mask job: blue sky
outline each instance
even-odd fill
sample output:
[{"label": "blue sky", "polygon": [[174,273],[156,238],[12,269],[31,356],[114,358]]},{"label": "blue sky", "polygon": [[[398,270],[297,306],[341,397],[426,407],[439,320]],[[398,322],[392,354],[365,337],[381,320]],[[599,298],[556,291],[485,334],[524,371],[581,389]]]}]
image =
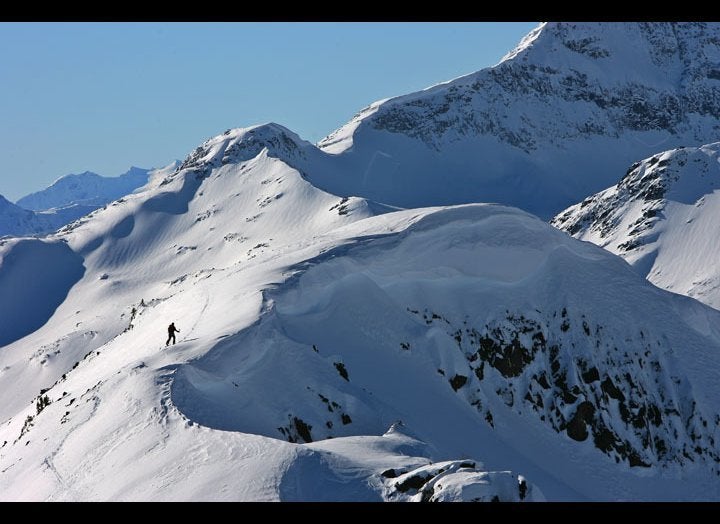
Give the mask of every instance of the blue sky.
[{"label": "blue sky", "polygon": [[201,142],[228,129],[272,121],[286,126],[314,143],[347,121],[361,108],[378,99],[408,93],[497,63],[537,23],[255,23],[0,23],[0,155],[3,171],[0,175],[0,194],[13,201],[28,193],[44,188],[62,175],[90,170],[106,176],[117,176],[132,166],[158,167],[185,156]]}]

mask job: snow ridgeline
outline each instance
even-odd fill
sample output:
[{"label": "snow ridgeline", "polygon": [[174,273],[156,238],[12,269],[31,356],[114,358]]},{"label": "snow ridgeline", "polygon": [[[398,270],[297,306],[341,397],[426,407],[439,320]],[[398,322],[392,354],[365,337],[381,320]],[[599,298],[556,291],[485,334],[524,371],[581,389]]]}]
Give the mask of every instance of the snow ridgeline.
[{"label": "snow ridgeline", "polygon": [[19,199],[16,204],[27,210],[40,211],[65,207],[69,205],[82,205],[97,208],[128,194],[145,185],[148,181],[152,170],[144,169],[133,166],[126,172],[116,177],[104,177],[92,172],[86,172],[79,174],[71,174],[59,178],[44,190],[32,193]]},{"label": "snow ridgeline", "polygon": [[[435,399],[454,394],[476,409],[486,425],[494,429],[498,411],[524,415],[536,425],[582,443],[589,456],[593,448],[628,466],[678,472],[699,462],[716,474],[717,451],[715,444],[718,416],[711,401],[702,408],[688,394],[696,380],[709,385],[710,374],[698,379],[699,363],[717,359],[717,350],[702,350],[706,335],[688,336],[686,320],[662,309],[676,299],[646,284],[623,263],[595,248],[567,242],[563,235],[527,215],[490,205],[437,211],[398,234],[332,250],[303,264],[301,274],[285,293],[272,292],[266,300],[272,306],[259,323],[178,372],[173,391],[174,403],[190,418],[208,426],[284,437],[295,443],[346,435],[362,424],[360,431],[376,432],[396,416],[431,434],[440,412],[448,408]],[[245,413],[236,418],[222,408],[235,397],[250,405],[299,405],[280,426],[277,418],[248,421]],[[325,377],[321,385],[294,379],[319,375]],[[273,383],[273,399],[266,399],[261,384]],[[631,328],[624,321],[630,314],[636,321]],[[445,392],[428,389],[432,380]],[[257,349],[235,354],[234,347]],[[408,405],[397,411],[402,398]]]}]

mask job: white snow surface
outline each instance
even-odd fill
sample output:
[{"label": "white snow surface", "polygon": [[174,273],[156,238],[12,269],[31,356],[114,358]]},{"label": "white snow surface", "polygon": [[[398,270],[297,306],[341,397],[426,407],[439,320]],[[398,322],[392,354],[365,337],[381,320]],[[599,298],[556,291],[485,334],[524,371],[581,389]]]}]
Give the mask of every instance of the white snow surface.
[{"label": "white snow surface", "polygon": [[650,281],[661,288],[693,297],[720,310],[720,220],[720,142],[698,147],[686,147],[663,152],[632,165],[623,179],[617,184],[569,208],[555,217],[553,224],[580,239],[595,243],[623,257]]},{"label": "white snow surface", "polygon": [[[153,178],[146,187],[42,239],[9,239],[0,244],[0,472],[0,500],[479,500],[718,500],[719,393],[715,385],[720,363],[720,311],[654,287],[619,258],[594,245],[578,241],[520,209],[484,204],[399,210],[357,197],[340,197],[316,188],[292,163],[312,155],[315,148],[282,127],[272,124],[229,131],[204,143],[175,170]],[[179,329],[177,344],[165,347],[166,326],[173,320]]]}]

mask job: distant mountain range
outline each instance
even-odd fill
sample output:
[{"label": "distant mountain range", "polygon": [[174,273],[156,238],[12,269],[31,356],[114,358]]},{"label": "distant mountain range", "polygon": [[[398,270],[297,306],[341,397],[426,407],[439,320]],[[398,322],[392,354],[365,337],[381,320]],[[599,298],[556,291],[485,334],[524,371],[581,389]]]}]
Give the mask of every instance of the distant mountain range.
[{"label": "distant mountain range", "polygon": [[[0,195],[0,236],[23,236],[45,234],[55,231],[61,227],[99,208],[132,192],[146,184],[151,174],[151,170],[132,167],[127,172],[117,177],[104,177],[91,172],[63,176],[46,189],[33,193],[21,198],[14,205]],[[174,169],[176,164],[167,167]]]},{"label": "distant mountain range", "polygon": [[86,172],[79,174],[72,174],[61,177],[46,189],[28,195],[19,199],[16,204],[26,209],[37,211],[63,207],[74,204],[99,207],[130,193],[147,183],[149,170],[135,167],[131,167],[128,171],[118,177],[104,177],[92,172]]}]

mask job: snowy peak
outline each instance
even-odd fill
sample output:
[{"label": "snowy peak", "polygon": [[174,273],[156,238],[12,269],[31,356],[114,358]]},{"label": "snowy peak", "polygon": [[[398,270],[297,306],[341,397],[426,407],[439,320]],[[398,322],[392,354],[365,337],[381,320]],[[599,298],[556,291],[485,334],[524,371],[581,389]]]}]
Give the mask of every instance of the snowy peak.
[{"label": "snowy peak", "polygon": [[127,172],[117,177],[104,177],[88,171],[80,174],[72,174],[59,178],[49,187],[21,198],[17,205],[0,201],[0,236],[6,235],[19,236],[48,234],[113,201],[136,190],[148,182],[150,171],[132,166]]},{"label": "snowy peak", "polygon": [[0,196],[0,211],[5,211],[13,207],[14,205],[9,201],[1,195]]},{"label": "snowy peak", "polygon": [[208,140],[191,153],[179,167],[177,171],[185,169],[206,173],[212,169],[226,164],[243,162],[257,157],[266,148],[268,156],[280,159],[289,164],[294,164],[293,160],[304,157],[304,150],[315,146],[303,140],[296,134],[281,125],[273,123],[243,128],[229,129],[222,134]]},{"label": "snowy peak", "polygon": [[[717,24],[700,22],[696,23],[677,22],[657,23],[577,23],[556,22],[542,24],[522,40],[520,44],[500,61],[549,66],[564,70],[570,65],[573,70],[596,76],[600,72],[607,83],[614,82],[618,83],[637,82],[646,84],[650,82],[668,86],[679,85],[688,77],[694,76],[709,79],[716,79],[720,52],[720,29]],[[625,68],[614,67],[621,63]]]},{"label": "snowy peak", "polygon": [[717,220],[720,202],[720,142],[698,147],[686,147],[660,153],[632,165],[618,184],[569,208],[555,217],[551,223],[578,238],[591,241],[623,257],[642,274],[661,287],[697,298],[715,307],[720,307],[720,273],[717,268],[720,251],[717,241],[720,230]]},{"label": "snowy peak", "polygon": [[720,188],[720,142],[699,147],[686,147],[660,153],[633,165],[617,186],[619,194],[625,195],[630,199],[642,199],[647,202],[658,200],[671,201],[694,204],[703,196]]},{"label": "snowy peak", "polygon": [[[503,117],[527,104],[514,99],[509,105],[507,95],[527,95],[540,98],[529,102],[538,109],[563,102],[581,105],[594,104],[598,119],[603,111],[610,113],[609,122],[602,122],[603,133],[616,133],[623,128],[639,130],[664,129],[672,130],[690,112],[720,117],[720,24],[700,23],[545,23],[532,32],[496,66],[420,92],[391,99],[379,107],[372,124],[376,128],[411,135],[439,147],[438,139],[445,134],[453,141],[453,134],[463,135],[474,130],[482,133],[499,134],[504,141],[526,150],[536,150],[540,145],[538,138],[549,138],[558,132],[561,138],[573,138],[572,128],[563,134],[556,124],[542,134],[542,126],[522,118],[512,127],[481,125],[478,110],[488,103],[505,102]],[[574,120],[569,113],[561,115],[565,121]],[[593,128],[593,120],[581,123]]]},{"label": "snowy peak", "polygon": [[[696,148],[689,147],[670,150],[633,164],[618,184],[569,208],[553,219],[553,225],[574,235],[594,233],[597,241],[601,246],[622,252],[632,251],[644,244],[647,239],[654,240],[654,226],[665,218],[664,213],[669,203],[699,206],[704,197],[720,188],[720,142]],[[618,229],[627,222],[629,212],[637,219],[623,233],[624,243],[616,245],[613,241],[618,239]]]}]

